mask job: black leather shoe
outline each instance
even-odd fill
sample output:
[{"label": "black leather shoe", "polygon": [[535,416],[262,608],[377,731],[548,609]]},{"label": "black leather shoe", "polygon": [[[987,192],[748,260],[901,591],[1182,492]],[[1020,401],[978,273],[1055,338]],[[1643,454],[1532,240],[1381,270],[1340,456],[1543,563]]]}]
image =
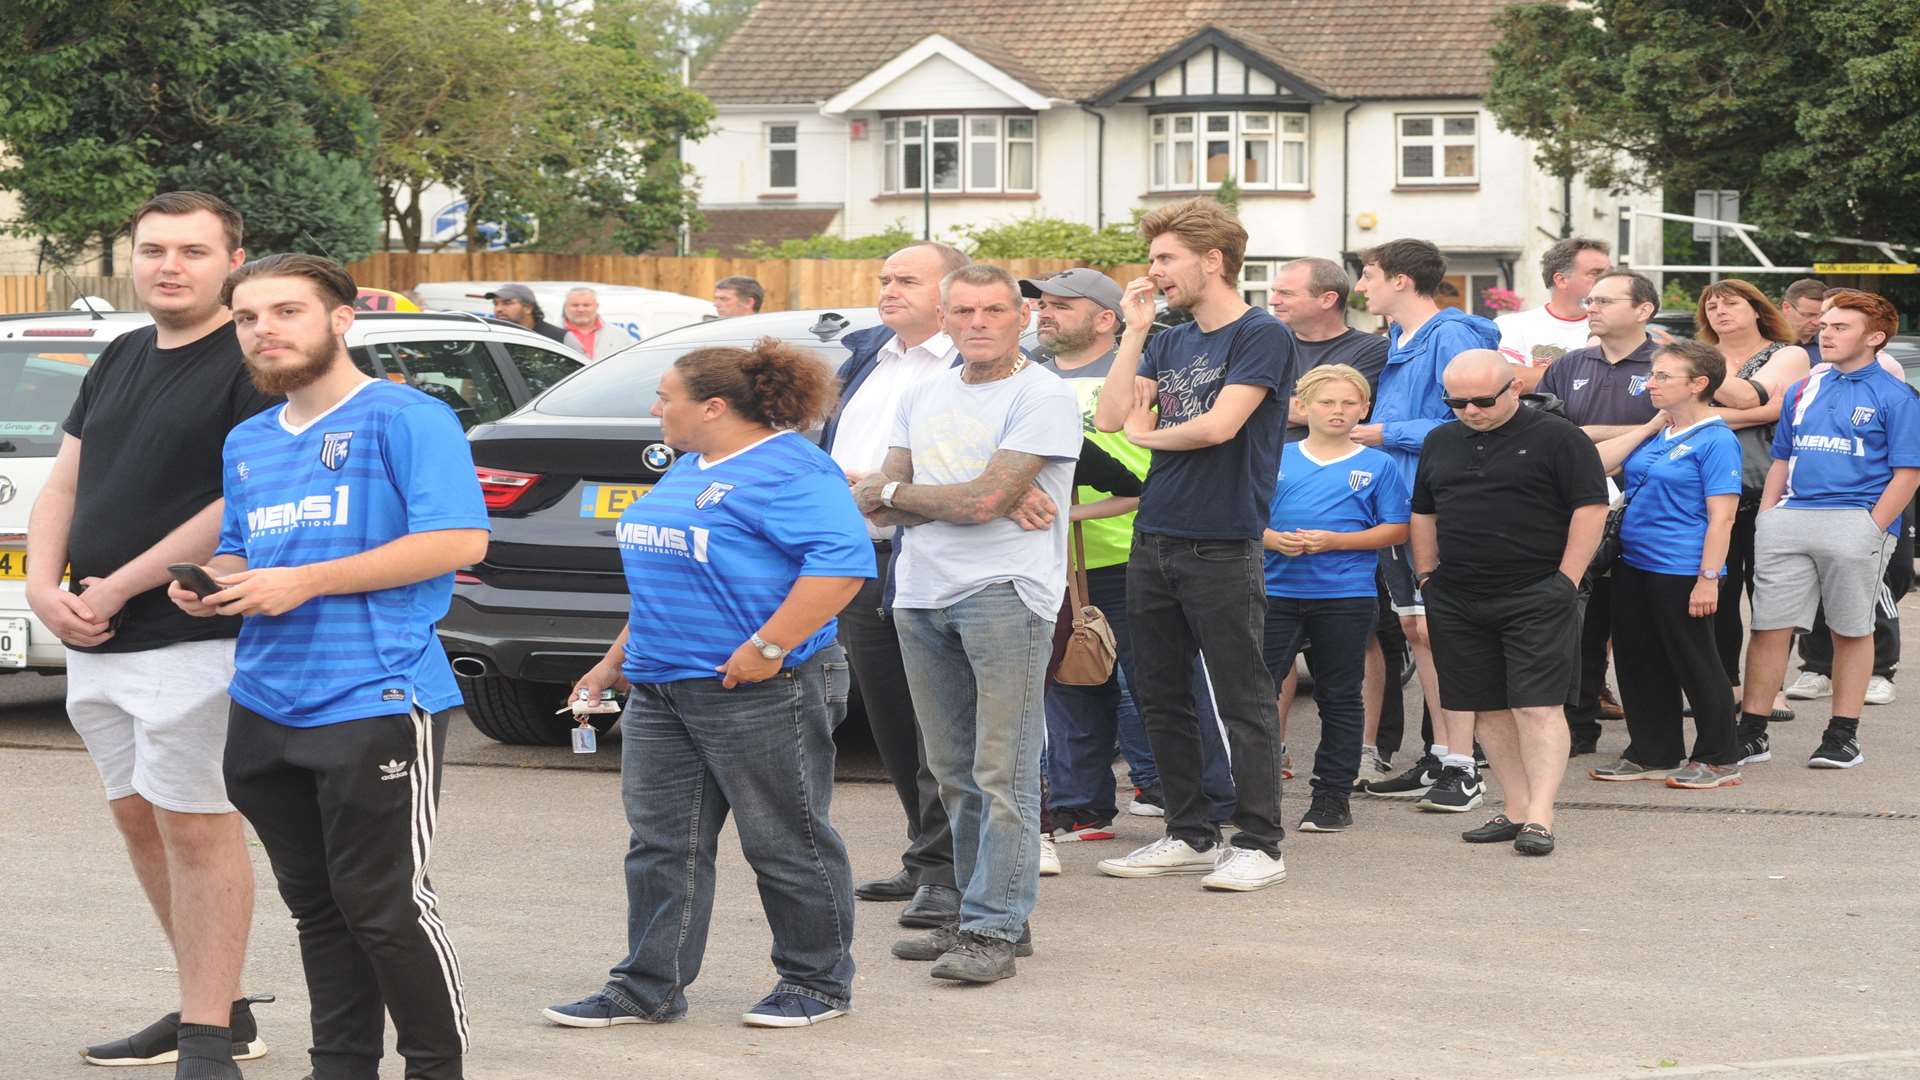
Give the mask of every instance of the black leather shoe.
[{"label": "black leather shoe", "polygon": [[1535,823],[1528,823],[1522,826],[1514,841],[1514,847],[1520,854],[1534,856],[1550,855],[1554,851],[1555,843],[1553,835],[1544,827]]},{"label": "black leather shoe", "polygon": [[950,886],[934,885],[921,885],[915,892],[912,900],[899,916],[898,922],[902,927],[932,929],[958,921],[960,906],[960,893]]},{"label": "black leather shoe", "polygon": [[857,898],[868,901],[906,901],[914,895],[915,890],[909,871],[902,869],[891,877],[858,883],[854,888],[854,893]]},{"label": "black leather shoe", "polygon": [[1514,841],[1520,834],[1521,826],[1513,822],[1503,813],[1494,817],[1481,826],[1461,833],[1462,839],[1469,843],[1501,843]]},{"label": "black leather shoe", "polygon": [[1583,756],[1597,752],[1597,739],[1574,738],[1570,744],[1570,757]]}]

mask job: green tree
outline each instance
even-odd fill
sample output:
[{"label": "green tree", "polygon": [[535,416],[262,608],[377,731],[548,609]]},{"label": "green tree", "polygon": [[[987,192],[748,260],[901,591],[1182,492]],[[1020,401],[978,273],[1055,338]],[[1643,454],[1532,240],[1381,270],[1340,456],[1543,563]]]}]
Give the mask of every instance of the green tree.
[{"label": "green tree", "polygon": [[1131,221],[1111,223],[1099,230],[1082,223],[1036,216],[960,230],[964,243],[976,258],[1054,258],[1072,260],[1098,266],[1146,262],[1147,244],[1138,231],[1137,221],[1140,215],[1137,211]]},{"label": "green tree", "polygon": [[18,193],[23,216],[3,226],[14,235],[41,237],[45,256],[67,262],[95,242],[111,243],[141,202],[161,190],[204,189],[232,202],[247,219],[246,246],[255,252],[310,251],[353,260],[373,249],[380,221],[370,170],[375,129],[364,102],[332,91],[305,60],[343,34],[346,0],[253,0],[219,3],[182,0],[16,0],[0,24],[0,142],[9,152],[0,166],[0,186]]},{"label": "green tree", "polygon": [[788,239],[772,246],[760,241],[752,241],[743,246],[742,253],[750,259],[883,259],[895,251],[919,242],[919,233],[908,230],[902,223],[896,222],[881,233],[852,238],[843,238],[828,234]]},{"label": "green tree", "polygon": [[1908,243],[1920,238],[1920,114],[1920,0],[1594,0],[1586,4],[1538,3],[1511,7],[1496,18],[1503,36],[1495,46],[1488,105],[1503,128],[1535,141],[1540,165],[1556,175],[1584,174],[1598,187],[1735,188],[1743,193],[1742,216],[1753,224]]},{"label": "green tree", "polygon": [[703,136],[712,108],[705,98],[679,85],[678,70],[662,62],[663,40],[647,0],[602,0],[585,14],[537,0],[411,0],[403,4],[370,4],[355,18],[350,39],[324,65],[343,93],[366,96],[379,119],[380,151],[375,170],[386,216],[396,224],[404,249],[418,252],[425,241],[423,194],[434,183],[453,188],[468,200],[469,242],[481,221],[538,222],[541,246],[611,245],[629,253],[648,250],[674,234],[683,218],[693,217],[696,193],[677,157],[678,139]]}]

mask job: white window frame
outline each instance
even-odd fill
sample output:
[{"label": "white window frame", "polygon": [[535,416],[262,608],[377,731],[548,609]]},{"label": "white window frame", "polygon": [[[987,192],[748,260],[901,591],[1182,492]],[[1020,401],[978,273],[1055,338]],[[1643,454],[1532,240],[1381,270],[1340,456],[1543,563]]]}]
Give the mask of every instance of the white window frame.
[{"label": "white window frame", "polygon": [[1239,282],[1239,287],[1245,302],[1251,306],[1265,308],[1269,304],[1271,286],[1280,266],[1288,260],[1283,259],[1251,258],[1243,261]]},{"label": "white window frame", "polygon": [[[881,117],[880,162],[880,190],[882,194],[922,194],[922,187],[908,184],[905,175],[909,159],[921,159],[924,183],[932,183],[932,149],[943,142],[955,145],[959,163],[957,187],[933,187],[932,194],[939,196],[1012,193],[1029,195],[1038,191],[1038,116],[1018,113],[994,113],[945,113]],[[995,147],[994,179],[990,185],[974,183],[972,156],[974,146],[989,144]],[[1013,186],[1010,175],[1013,146],[1028,146],[1033,168],[1030,186]],[[908,135],[909,124],[928,125],[947,120],[959,121],[958,136]],[[992,120],[996,133],[991,137],[972,134],[975,121]],[[1026,121],[1032,134],[1020,136],[1011,134],[1014,120]]]},{"label": "white window frame", "polygon": [[[927,117],[927,123],[934,125],[926,145],[927,160],[925,166],[928,182],[934,195],[965,193],[967,174],[965,155],[967,117],[961,114],[937,114]],[[954,183],[952,187],[936,186],[935,164],[941,144],[951,144],[954,149],[955,160]],[[951,136],[942,136],[937,132],[941,121],[954,121],[955,133]]]},{"label": "white window frame", "polygon": [[[1229,174],[1243,190],[1270,191],[1309,191],[1311,184],[1311,115],[1298,111],[1243,110],[1224,112],[1217,110],[1154,114],[1149,118],[1148,165],[1148,190],[1154,192],[1213,191],[1220,183],[1206,179],[1207,143],[1221,139],[1221,132],[1208,132],[1208,121],[1231,116],[1227,137],[1230,147]],[[1246,145],[1257,142],[1268,144],[1271,178],[1264,182],[1249,182],[1246,178],[1245,163]],[[1289,145],[1301,146],[1302,175],[1296,180],[1286,180],[1284,164]],[[1247,117],[1264,117],[1265,130],[1248,131]],[[1192,168],[1192,182],[1182,182],[1177,178],[1183,162]],[[1294,132],[1286,131],[1287,119],[1298,116],[1305,130]],[[1181,134],[1176,130],[1184,123],[1192,126],[1192,134]],[[1162,176],[1155,179],[1155,167],[1164,164]]]},{"label": "white window frame", "polygon": [[[1396,183],[1403,186],[1452,186],[1477,185],[1480,181],[1479,135],[1482,128],[1480,115],[1476,112],[1437,112],[1433,113],[1394,113],[1394,152]],[[1473,171],[1470,176],[1445,176],[1446,149],[1466,145],[1472,149]],[[1407,147],[1431,147],[1433,176],[1410,176],[1406,174],[1404,152]],[[1449,135],[1445,133],[1446,120],[1469,119],[1473,121],[1473,133],[1469,135]],[[1431,122],[1431,135],[1405,135],[1405,127],[1408,120],[1427,120]]]},{"label": "white window frame", "polygon": [[[783,122],[769,122],[763,126],[763,141],[766,152],[766,170],[767,191],[771,193],[791,193],[797,191],[800,172],[798,157],[800,124],[796,121]],[[791,153],[793,161],[793,184],[788,186],[778,186],[773,181],[775,155],[782,152]],[[792,130],[792,139],[788,142],[774,142],[774,131],[782,128]]]}]

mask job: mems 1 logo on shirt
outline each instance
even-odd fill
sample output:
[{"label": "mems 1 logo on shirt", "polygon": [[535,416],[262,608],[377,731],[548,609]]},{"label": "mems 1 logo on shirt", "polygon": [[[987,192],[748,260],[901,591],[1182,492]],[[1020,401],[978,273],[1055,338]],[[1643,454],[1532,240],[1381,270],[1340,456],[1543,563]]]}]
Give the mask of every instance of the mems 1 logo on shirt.
[{"label": "mems 1 logo on shirt", "polygon": [[296,528],[327,526],[344,526],[349,523],[350,489],[348,485],[339,485],[329,494],[307,496],[300,500],[262,506],[248,510],[247,517],[249,538],[283,532]]},{"label": "mems 1 logo on shirt", "polygon": [[691,557],[695,562],[708,563],[708,546],[710,530],[698,527],[689,527],[685,529],[634,522],[622,522],[616,528],[616,540],[622,547],[652,553]]}]

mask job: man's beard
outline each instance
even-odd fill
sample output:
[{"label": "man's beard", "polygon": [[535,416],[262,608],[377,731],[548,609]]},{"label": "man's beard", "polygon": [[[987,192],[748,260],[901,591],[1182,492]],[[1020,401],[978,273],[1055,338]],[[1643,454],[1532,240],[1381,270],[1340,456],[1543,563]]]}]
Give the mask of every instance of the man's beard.
[{"label": "man's beard", "polygon": [[330,372],[341,348],[340,340],[330,336],[319,345],[312,346],[291,342],[283,343],[302,358],[300,363],[290,366],[281,361],[269,369],[258,366],[252,357],[246,357],[246,365],[250,379],[255,387],[264,394],[282,396],[311,385]]},{"label": "man's beard", "polygon": [[1072,330],[1064,326],[1057,327],[1052,342],[1047,345],[1048,349],[1057,355],[1078,353],[1092,343],[1097,335],[1090,322]]}]

